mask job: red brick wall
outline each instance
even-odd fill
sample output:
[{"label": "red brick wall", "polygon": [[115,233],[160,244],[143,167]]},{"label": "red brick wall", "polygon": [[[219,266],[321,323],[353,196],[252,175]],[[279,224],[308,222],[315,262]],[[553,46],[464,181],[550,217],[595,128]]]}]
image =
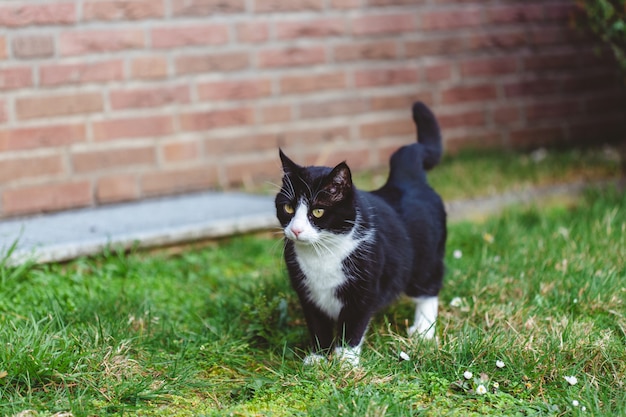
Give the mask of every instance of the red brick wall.
[{"label": "red brick wall", "polygon": [[0,217],[85,206],[276,179],[280,175],[276,149],[279,144],[298,161],[329,164],[345,158],[356,168],[382,165],[393,148],[413,140],[414,133],[408,105],[419,98],[433,107],[441,120],[448,150],[468,146],[528,146],[576,140],[603,141],[622,132],[625,95],[610,59],[595,56],[594,43],[579,35],[569,22],[573,0],[80,0],[0,2]]}]

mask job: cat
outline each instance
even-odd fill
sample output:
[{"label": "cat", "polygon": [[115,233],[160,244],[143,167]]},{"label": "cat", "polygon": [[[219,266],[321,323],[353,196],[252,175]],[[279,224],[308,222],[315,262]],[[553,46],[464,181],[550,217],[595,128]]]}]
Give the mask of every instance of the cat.
[{"label": "cat", "polygon": [[284,256],[291,283],[299,298],[312,341],[312,351],[304,360],[306,365],[324,360],[332,351],[339,360],[355,366],[359,364],[361,349],[369,322],[374,314],[404,293],[413,299],[416,306],[414,323],[408,330],[410,335],[417,334],[426,339],[435,338],[435,324],[438,312],[438,295],[443,283],[446,230],[446,214],[441,197],[427,184],[426,171],[438,164],[443,150],[439,125],[432,111],[420,101],[412,106],[413,119],[418,129],[418,141],[400,148],[390,157],[390,172],[386,183],[378,190],[367,192],[359,190],[354,186],[350,169],[344,161],[334,167],[300,166],[294,162],[280,149],[279,154],[283,170],[282,187],[275,199],[276,213],[285,237]]}]

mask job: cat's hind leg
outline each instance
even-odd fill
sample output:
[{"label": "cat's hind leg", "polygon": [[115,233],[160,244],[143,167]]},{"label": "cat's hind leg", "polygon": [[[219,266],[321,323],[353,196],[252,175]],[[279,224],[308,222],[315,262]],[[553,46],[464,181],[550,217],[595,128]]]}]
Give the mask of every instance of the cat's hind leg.
[{"label": "cat's hind leg", "polygon": [[414,300],[416,306],[414,324],[407,330],[410,336],[416,334],[425,339],[433,339],[435,336],[435,331],[436,321],[438,314],[438,296],[422,296],[418,297],[412,297],[413,302]]}]

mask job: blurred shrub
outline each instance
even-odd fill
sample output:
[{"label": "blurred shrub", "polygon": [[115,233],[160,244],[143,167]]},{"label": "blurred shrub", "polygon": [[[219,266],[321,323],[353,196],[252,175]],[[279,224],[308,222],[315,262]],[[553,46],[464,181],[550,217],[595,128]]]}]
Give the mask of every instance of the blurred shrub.
[{"label": "blurred shrub", "polygon": [[610,47],[621,69],[626,73],[626,0],[577,0],[577,4],[581,10],[581,16],[578,20],[578,25],[582,28],[588,29]]}]

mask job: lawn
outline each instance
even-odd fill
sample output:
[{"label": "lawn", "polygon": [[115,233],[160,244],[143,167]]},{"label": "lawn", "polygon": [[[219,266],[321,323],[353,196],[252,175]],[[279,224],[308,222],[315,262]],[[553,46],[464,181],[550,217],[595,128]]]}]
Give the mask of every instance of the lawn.
[{"label": "lawn", "polygon": [[[575,207],[515,208],[481,223],[456,223],[449,226],[446,285],[442,291],[437,345],[406,338],[406,319],[411,318],[412,304],[404,299],[379,314],[370,327],[363,351],[362,368],[348,370],[333,362],[307,368],[300,363],[307,346],[307,334],[296,296],[290,288],[282,262],[282,245],[278,237],[238,237],[178,254],[134,252],[127,254],[113,250],[98,257],[45,266],[0,267],[0,415],[100,415],[179,416],[220,415],[324,416],[493,415],[622,415],[626,409],[626,195],[611,190],[589,191]],[[434,179],[452,191],[455,180]],[[455,168],[470,171],[473,157],[465,157],[465,167]],[[441,170],[447,172],[449,164],[463,164],[452,159]]]}]

